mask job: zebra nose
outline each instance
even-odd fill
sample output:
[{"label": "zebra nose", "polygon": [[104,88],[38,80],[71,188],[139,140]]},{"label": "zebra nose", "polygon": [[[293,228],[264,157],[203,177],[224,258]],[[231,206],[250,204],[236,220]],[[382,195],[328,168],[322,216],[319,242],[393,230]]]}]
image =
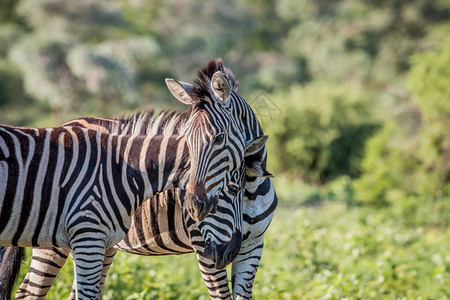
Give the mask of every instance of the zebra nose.
[{"label": "zebra nose", "polygon": [[217,211],[218,202],[219,196],[217,195],[213,197],[212,203],[212,207],[210,212],[211,214],[215,214]]},{"label": "zebra nose", "polygon": [[216,245],[215,251],[216,253],[215,267],[218,269],[222,269],[232,262],[238,254],[242,244],[243,236],[241,231],[237,229],[237,231],[233,233],[231,241],[227,243],[219,245]]},{"label": "zebra nose", "polygon": [[229,251],[226,256],[228,262],[229,260],[231,262],[233,258],[233,252],[231,251]]},{"label": "zebra nose", "polygon": [[217,211],[218,197],[219,196],[215,196],[208,199],[206,196],[194,194],[186,194],[185,201],[185,206],[189,214],[194,221],[198,222],[203,221],[210,213],[214,213]]},{"label": "zebra nose", "polygon": [[192,219],[198,222],[201,221],[208,215],[212,208],[212,202],[214,201],[208,199],[207,196],[206,191],[203,184],[199,184],[197,185],[188,185],[186,191],[186,207]]},{"label": "zebra nose", "polygon": [[186,188],[186,192],[190,194],[205,195],[207,194],[206,189],[204,183],[197,183],[195,184],[188,184]]},{"label": "zebra nose", "polygon": [[209,239],[208,239],[205,241],[204,256],[207,258],[213,261],[214,262],[216,262],[216,245]]}]

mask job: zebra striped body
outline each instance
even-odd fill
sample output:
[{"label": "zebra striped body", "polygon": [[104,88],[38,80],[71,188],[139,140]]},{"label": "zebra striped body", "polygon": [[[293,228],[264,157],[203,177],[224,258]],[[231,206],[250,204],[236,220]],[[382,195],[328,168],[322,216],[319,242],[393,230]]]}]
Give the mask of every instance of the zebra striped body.
[{"label": "zebra striped body", "polygon": [[110,135],[77,127],[34,129],[0,126],[0,245],[6,246],[45,247],[55,246],[72,249],[75,258],[79,297],[96,298],[98,293],[95,287],[99,282],[101,269],[105,252],[125,236],[131,221],[131,216],[143,201],[155,193],[172,187],[185,173],[188,167],[188,149],[185,139],[178,136],[130,136]]},{"label": "zebra striped body", "polygon": [[[231,201],[225,199],[231,195],[222,195],[217,207],[218,213],[214,215],[210,215],[200,224],[194,222],[182,207],[183,199],[182,191],[177,189],[164,192],[155,196],[139,208],[133,218],[131,228],[127,235],[116,247],[127,252],[143,255],[157,255],[180,254],[195,251],[198,259],[201,272],[212,298],[220,298],[225,299],[231,297],[226,270],[216,268],[215,262],[204,256],[206,232],[217,231],[212,234],[220,236],[220,228],[226,228],[227,221],[226,216],[229,212]],[[246,172],[251,174],[245,180],[245,197],[239,208],[232,208],[240,213],[239,227],[243,238],[242,245],[233,262],[232,275],[234,297],[251,298],[253,282],[262,252],[263,240],[264,233],[270,223],[277,204],[277,198],[270,178],[256,177],[254,173],[265,168],[266,152],[263,150],[245,160],[249,167]],[[66,259],[70,251],[63,249],[33,249],[33,259],[30,269],[16,296],[18,300],[24,297],[37,299],[44,298],[50,287],[55,275]],[[245,140],[249,141],[262,134],[261,127],[253,112],[247,104],[234,90],[231,95],[228,107],[232,114],[238,121],[239,130],[245,134]],[[103,120],[88,118],[73,121],[66,125],[81,126],[107,132],[112,124],[118,124],[125,129],[131,120],[108,120],[109,125]],[[200,75],[207,76],[219,70],[225,73],[229,79],[234,79],[229,71],[224,68],[220,61],[212,61],[208,67]],[[146,126],[141,126],[141,134],[145,134]],[[109,267],[110,261],[105,260],[105,270]]]},{"label": "zebra striped body", "polygon": [[[108,231],[100,233],[109,237],[104,246],[108,248],[116,243],[118,238],[126,233],[130,224],[130,220],[126,220],[137,208],[145,198],[173,186],[170,176],[176,180],[174,171],[183,170],[183,175],[187,167],[188,148],[184,140],[174,136],[163,137],[127,136],[110,135],[77,127],[34,129],[0,126],[0,189],[1,193],[0,220],[0,244],[15,246],[53,246],[70,247],[78,241],[73,238],[83,235],[83,227],[91,222],[102,223]],[[143,185],[145,178],[141,174],[161,175],[149,185]],[[136,159],[136,152],[144,154],[141,161]]]}]

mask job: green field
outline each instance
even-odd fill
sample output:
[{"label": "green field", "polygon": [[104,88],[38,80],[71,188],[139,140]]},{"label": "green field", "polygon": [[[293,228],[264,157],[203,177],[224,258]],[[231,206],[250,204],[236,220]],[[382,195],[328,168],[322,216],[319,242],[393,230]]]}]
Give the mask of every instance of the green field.
[{"label": "green field", "polygon": [[[410,219],[399,217],[395,209],[348,208],[340,202],[325,202],[318,206],[310,207],[280,204],[273,221],[267,232],[263,258],[257,276],[254,288],[254,299],[450,299],[450,230],[443,226],[424,224],[412,224]],[[103,299],[208,299],[207,293],[200,276],[194,255],[156,257],[152,258],[118,253],[109,274]],[[66,297],[70,291],[72,276],[72,266],[68,263],[56,280],[48,299],[60,299]],[[423,214],[430,215],[434,211],[439,217],[439,206],[431,207]]]}]

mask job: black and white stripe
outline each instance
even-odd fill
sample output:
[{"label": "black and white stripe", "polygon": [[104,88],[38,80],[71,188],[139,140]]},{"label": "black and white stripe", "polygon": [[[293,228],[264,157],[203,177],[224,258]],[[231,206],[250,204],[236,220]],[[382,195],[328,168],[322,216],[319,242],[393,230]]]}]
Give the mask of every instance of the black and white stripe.
[{"label": "black and white stripe", "polygon": [[[131,227],[126,238],[118,244],[118,248],[127,252],[148,255],[182,254],[196,251],[201,272],[212,298],[230,298],[226,269],[215,268],[222,266],[204,254],[208,235],[222,251],[221,258],[226,250],[238,252],[230,255],[234,258],[232,272],[234,298],[251,298],[252,286],[262,251],[264,233],[270,223],[277,204],[277,198],[270,178],[258,177],[253,176],[269,175],[265,170],[266,152],[262,150],[246,159],[247,171],[251,175],[244,179],[239,179],[239,174],[231,181],[238,182],[245,179],[245,196],[244,201],[235,201],[228,191],[224,191],[219,200],[216,214],[208,216],[203,222],[195,223],[182,208],[183,199],[182,190],[170,190],[155,196],[138,209],[133,218]],[[34,249],[31,267],[17,294],[18,299],[24,296],[39,295],[44,298],[58,270],[64,263],[68,254],[67,250]],[[253,112],[247,104],[236,92],[237,86],[231,73],[218,60],[211,62],[199,75],[207,81],[217,71],[223,72],[231,82],[233,89],[228,107],[237,122],[239,131],[245,133],[244,140],[250,141],[261,135],[262,131],[258,121]],[[126,120],[102,120],[89,118],[76,120],[68,124],[85,127],[107,132],[114,123],[125,131],[133,128],[143,134],[149,130],[144,119],[138,117]],[[241,248],[230,244],[239,240],[243,238]],[[161,122],[157,132],[163,131],[165,122]],[[188,85],[183,83],[187,90],[193,90]],[[105,261],[106,270],[111,262]],[[240,234],[233,235],[233,231],[240,231]],[[226,239],[232,235],[231,243]],[[227,260],[220,263],[227,264]]]},{"label": "black and white stripe", "polygon": [[[178,136],[130,136],[106,134],[77,127],[68,127],[37,129],[0,126],[0,245],[6,246],[45,247],[54,246],[72,249],[75,263],[79,298],[95,298],[98,293],[98,286],[105,253],[127,233],[131,220],[131,216],[141,203],[156,192],[173,187],[184,175],[188,167],[188,147],[185,139]],[[164,156],[164,169],[159,169],[160,156]],[[156,179],[144,184],[153,175]]]},{"label": "black and white stripe", "polygon": [[[184,128],[177,136],[151,135],[146,136],[109,134],[77,127],[49,128],[45,129],[17,128],[5,126],[0,127],[0,245],[9,246],[60,247],[71,248],[75,263],[78,298],[97,298],[101,272],[104,256],[113,253],[111,247],[125,236],[131,222],[131,216],[144,200],[156,193],[175,186],[183,178],[187,181],[186,207],[194,220],[203,219],[215,204],[217,198],[215,194],[223,188],[226,174],[234,169],[239,169],[244,151],[244,143],[235,136],[228,144],[228,132],[232,127],[229,115],[223,108],[223,102],[218,105],[212,101],[196,101],[185,120]],[[241,155],[237,160],[230,159],[230,149]],[[190,166],[189,176],[184,176]]]}]

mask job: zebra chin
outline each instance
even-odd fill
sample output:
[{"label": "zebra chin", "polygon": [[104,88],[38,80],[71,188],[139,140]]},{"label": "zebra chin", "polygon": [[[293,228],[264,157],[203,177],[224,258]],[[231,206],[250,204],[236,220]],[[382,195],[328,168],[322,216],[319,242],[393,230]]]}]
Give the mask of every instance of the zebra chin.
[{"label": "zebra chin", "polygon": [[238,254],[242,244],[243,236],[241,231],[236,231],[233,235],[232,239],[227,243],[217,244],[209,239],[205,240],[205,246],[203,256],[209,259],[214,262],[214,267],[217,269],[223,269],[235,259]]},{"label": "zebra chin", "polygon": [[215,213],[217,208],[218,199],[218,195],[214,196],[209,199],[205,196],[200,196],[199,194],[191,193],[187,193],[185,200],[185,207],[188,212],[190,216],[194,221],[199,222],[203,221],[210,213]]}]

